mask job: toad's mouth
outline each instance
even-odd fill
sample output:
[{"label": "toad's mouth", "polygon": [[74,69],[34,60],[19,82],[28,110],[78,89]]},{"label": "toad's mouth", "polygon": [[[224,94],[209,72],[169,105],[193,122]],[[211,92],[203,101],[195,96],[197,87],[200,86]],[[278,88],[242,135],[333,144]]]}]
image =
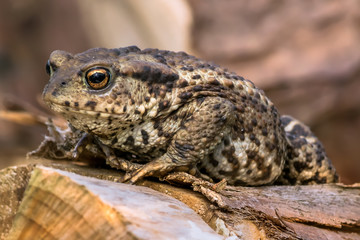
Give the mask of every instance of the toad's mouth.
[{"label": "toad's mouth", "polygon": [[52,110],[64,116],[78,114],[80,114],[88,116],[93,116],[97,118],[102,118],[107,119],[110,117],[116,118],[120,118],[124,117],[127,113],[111,113],[99,111],[84,109],[77,107],[73,107],[53,102],[47,102],[47,104],[51,109]]}]

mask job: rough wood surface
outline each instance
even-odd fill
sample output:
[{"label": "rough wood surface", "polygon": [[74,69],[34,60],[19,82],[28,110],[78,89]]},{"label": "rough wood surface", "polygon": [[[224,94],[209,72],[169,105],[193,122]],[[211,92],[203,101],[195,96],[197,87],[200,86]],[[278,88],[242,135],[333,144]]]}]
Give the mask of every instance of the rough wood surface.
[{"label": "rough wood surface", "polygon": [[[174,174],[167,177],[167,181],[177,185],[181,182],[184,186],[178,187],[162,182],[145,180],[138,184],[148,188],[117,183],[122,175],[117,171],[64,164],[51,164],[47,160],[48,167],[32,165],[9,168],[0,171],[0,226],[1,238],[5,240],[10,230],[9,239],[41,239],[59,239],[66,236],[66,239],[118,239],[122,238],[151,239],[221,239],[220,234],[229,239],[360,239],[360,186],[327,185],[305,186],[272,186],[251,188],[213,185],[184,174]],[[84,177],[80,175],[91,176],[92,178]],[[168,197],[157,192],[165,193]],[[198,215],[188,208],[192,208]],[[185,203],[188,207],[178,201]]]},{"label": "rough wood surface", "polygon": [[82,176],[65,171],[44,167],[37,167],[33,172],[16,216],[8,239],[175,239],[179,238],[190,239],[221,239],[197,214],[184,204],[177,200],[166,195],[145,187],[116,183]]}]

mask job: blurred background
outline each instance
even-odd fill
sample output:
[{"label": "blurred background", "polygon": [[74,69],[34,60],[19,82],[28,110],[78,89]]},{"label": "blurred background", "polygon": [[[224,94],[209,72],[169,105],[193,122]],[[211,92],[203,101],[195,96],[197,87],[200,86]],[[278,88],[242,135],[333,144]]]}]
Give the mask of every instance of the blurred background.
[{"label": "blurred background", "polygon": [[[228,0],[224,1],[208,0],[89,0],[85,1],[77,0],[0,0],[0,111],[5,109],[16,110],[23,108],[35,112],[43,108],[41,101],[41,93],[48,80],[45,70],[45,64],[52,50],[60,49],[76,53],[95,47],[114,48],[137,44],[140,48],[157,48],[187,52],[225,67],[251,80],[259,87],[263,89],[282,114],[289,114],[308,124],[323,143],[340,175],[342,182],[349,183],[360,182],[360,23],[360,0],[322,0],[310,1],[260,0]],[[22,125],[0,119],[0,169],[12,165],[23,163],[25,154],[38,146],[47,130],[42,126]]]}]

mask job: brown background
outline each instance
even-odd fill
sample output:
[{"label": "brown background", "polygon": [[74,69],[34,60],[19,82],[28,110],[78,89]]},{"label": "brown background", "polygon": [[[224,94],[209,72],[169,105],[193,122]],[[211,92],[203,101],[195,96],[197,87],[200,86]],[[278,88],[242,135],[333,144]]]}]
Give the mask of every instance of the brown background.
[{"label": "brown background", "polygon": [[[21,106],[42,108],[40,98],[42,90],[48,79],[44,69],[49,54],[57,48],[75,53],[80,52],[92,47],[119,47],[136,44],[142,48],[151,47],[188,52],[223,66],[251,80],[264,90],[283,114],[290,114],[308,124],[322,141],[329,155],[345,183],[360,182],[359,148],[360,120],[360,2],[356,0],[331,0],[303,1],[257,0],[253,1],[239,0],[216,1],[212,0],[123,0],[89,1],[56,0],[52,1],[40,0],[1,0],[0,5],[0,108],[17,108]],[[29,151],[37,147],[46,132],[44,128],[39,126],[24,126],[0,120],[0,168],[16,164]]]}]

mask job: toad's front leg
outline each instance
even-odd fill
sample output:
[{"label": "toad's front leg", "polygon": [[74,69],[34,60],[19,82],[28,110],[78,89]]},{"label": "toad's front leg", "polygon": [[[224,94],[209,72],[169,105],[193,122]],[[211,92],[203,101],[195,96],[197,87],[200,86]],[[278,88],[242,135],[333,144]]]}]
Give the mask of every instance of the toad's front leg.
[{"label": "toad's front leg", "polygon": [[229,134],[235,121],[234,106],[232,103],[225,99],[217,97],[208,97],[201,103],[197,103],[195,109],[191,115],[184,119],[180,128],[174,135],[165,154],[154,160],[146,164],[142,167],[128,175],[124,180],[133,183],[146,176],[152,176],[161,177],[172,171],[188,171],[196,166],[196,164],[210,154],[214,149],[223,139],[224,135]]}]

